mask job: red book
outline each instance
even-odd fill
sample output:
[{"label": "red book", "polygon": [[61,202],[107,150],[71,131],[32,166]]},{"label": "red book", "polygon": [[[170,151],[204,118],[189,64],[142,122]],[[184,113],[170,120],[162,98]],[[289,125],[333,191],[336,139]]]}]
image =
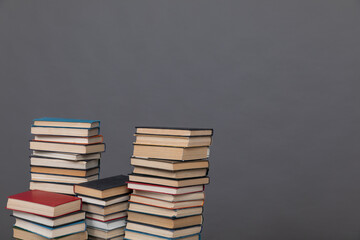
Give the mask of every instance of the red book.
[{"label": "red book", "polygon": [[73,196],[37,190],[33,190],[21,193],[8,197],[7,209],[25,212],[43,216],[48,217],[56,217],[71,213],[77,211],[81,210],[81,199]]}]

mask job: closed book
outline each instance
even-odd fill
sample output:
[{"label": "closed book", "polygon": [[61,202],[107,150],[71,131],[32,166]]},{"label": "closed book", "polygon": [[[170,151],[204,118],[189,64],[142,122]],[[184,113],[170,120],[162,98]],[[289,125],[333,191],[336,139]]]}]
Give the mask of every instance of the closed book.
[{"label": "closed book", "polygon": [[135,134],[136,140],[136,144],[163,146],[184,147],[189,147],[210,146],[211,144],[211,136],[195,136],[191,137],[183,136],[171,136],[159,135],[139,134]]},{"label": "closed book", "polygon": [[87,177],[99,174],[99,168],[97,167],[90,169],[86,170],[74,169],[69,169],[50,167],[46,167],[32,166],[31,168],[31,172],[34,173],[52,174],[57,175],[73,176],[80,177]]},{"label": "closed book", "polygon": [[202,192],[204,189],[204,185],[200,185],[187,187],[178,187],[180,188],[175,187],[163,186],[159,185],[142,183],[136,182],[128,182],[128,187],[129,189],[147,191],[151,192],[169,194],[176,195],[192,193],[198,192]]},{"label": "closed book", "polygon": [[87,226],[88,226],[105,230],[109,231],[112,230],[117,229],[115,228],[125,227],[126,224],[126,220],[124,219],[118,219],[110,221],[105,222],[99,221],[92,219],[86,219],[86,222]]},{"label": "closed book", "polygon": [[25,192],[8,197],[7,209],[35,214],[48,217],[56,217],[60,216],[81,210],[81,199],[76,197],[60,194],[49,192],[42,191],[38,190],[31,190],[26,192]]},{"label": "closed book", "polygon": [[141,213],[143,213],[155,215],[172,218],[179,218],[191,216],[198,215],[202,214],[203,210],[203,207],[184,208],[180,209],[169,209],[158,207],[141,204],[135,203],[130,203],[129,207],[129,211]]},{"label": "closed book", "polygon": [[30,183],[30,190],[40,190],[45,191],[58,193],[62,194],[75,195],[74,190],[74,185],[70,184],[58,183],[38,182],[32,181]]},{"label": "closed book", "polygon": [[56,168],[77,169],[82,170],[86,170],[98,167],[99,165],[100,160],[98,159],[89,160],[83,161],[77,161],[65,160],[41,157],[31,156],[30,161],[31,166],[51,167]]},{"label": "closed book", "polygon": [[209,164],[208,160],[198,160],[186,161],[164,160],[158,159],[144,158],[140,158],[132,157],[131,160],[131,165],[136,166],[157,169],[172,171],[188,170],[193,169],[204,169],[209,168]]},{"label": "closed book", "polygon": [[31,129],[31,134],[38,135],[50,135],[63,136],[84,137],[89,137],[99,135],[101,129],[97,128],[77,128],[61,127],[57,127],[37,126],[32,126]]},{"label": "closed book", "polygon": [[157,169],[146,167],[141,167],[135,166],[133,172],[133,173],[137,174],[153,176],[157,177],[161,177],[175,179],[182,179],[189,178],[204,177],[207,175],[208,169],[204,168],[205,169],[192,169],[188,170],[172,171]]},{"label": "closed book", "polygon": [[88,235],[86,231],[81,232],[73,234],[67,235],[60,237],[54,238],[50,238],[44,237],[30,231],[17,227],[13,227],[13,236],[15,239],[28,240],[83,240],[88,239]]},{"label": "closed book", "polygon": [[129,175],[129,180],[133,182],[139,182],[151,184],[155,184],[173,187],[185,187],[199,185],[204,185],[209,183],[209,178],[207,177],[202,177],[186,179],[179,179],[163,178],[157,177],[138,174],[133,174]]},{"label": "closed book", "polygon": [[121,237],[123,237],[124,233],[125,227],[123,227],[108,231],[97,228],[92,227],[88,226],[87,229],[89,236],[91,236],[92,240],[95,237],[102,239],[115,239]]},{"label": "closed book", "polygon": [[81,211],[76,212],[64,215],[59,217],[51,218],[41,216],[29,213],[21,212],[17,211],[13,211],[13,215],[14,217],[29,221],[38,223],[47,226],[51,227],[55,227],[67,224],[74,222],[77,222],[85,219],[85,212]]},{"label": "closed book", "polygon": [[98,174],[92,176],[84,177],[65,176],[61,175],[46,174],[40,173],[31,173],[31,180],[34,181],[50,182],[61,183],[78,184],[95,180],[97,180],[99,176]]},{"label": "closed book", "polygon": [[129,211],[128,214],[128,220],[130,221],[142,223],[171,229],[175,229],[187,227],[197,225],[201,225],[203,221],[202,215],[191,216],[187,217],[172,219],[174,218],[169,218],[156,215],[153,215],[135,212]]},{"label": "closed book", "polygon": [[107,206],[122,202],[128,201],[130,197],[129,194],[123,194],[125,195],[121,195],[103,199],[100,199],[86,196],[78,195],[76,196],[80,198],[81,198],[83,202],[98,205],[103,206]]},{"label": "closed book", "polygon": [[75,186],[75,192],[80,195],[88,196],[102,199],[125,194],[129,192],[127,188],[127,186],[128,176],[122,175],[118,175],[112,177],[104,178],[97,180],[81,184]]},{"label": "closed book", "polygon": [[213,129],[207,128],[183,128],[177,127],[179,128],[165,127],[157,127],[141,126],[137,126],[136,129],[136,133],[139,134],[149,134],[158,135],[179,136],[209,136],[213,135]]},{"label": "closed book", "polygon": [[56,152],[46,151],[42,151],[34,150],[32,156],[36,157],[40,157],[54,159],[58,159],[76,161],[80,161],[96,159],[100,159],[101,157],[101,153],[84,154],[68,153]]},{"label": "closed book", "polygon": [[97,220],[102,222],[106,222],[118,219],[125,218],[127,217],[127,211],[120,211],[122,212],[117,212],[107,215],[103,215],[91,213],[87,212],[86,214],[86,218],[91,219]]},{"label": "closed book", "polygon": [[138,203],[147,205],[152,206],[169,209],[178,209],[187,208],[202,207],[204,203],[204,200],[190,200],[186,201],[170,202],[151,198],[147,197],[140,196],[133,194],[132,193],[130,200],[130,202],[134,203]]},{"label": "closed book", "polygon": [[35,135],[34,140],[36,141],[49,142],[62,143],[81,144],[89,144],[102,143],[103,141],[103,137],[102,135],[98,135],[89,137],[78,137],[64,136],[44,135]]},{"label": "closed book", "polygon": [[108,206],[105,207],[92,204],[84,203],[83,202],[82,209],[83,211],[96,214],[103,215],[107,215],[112,214],[117,212],[126,211],[128,208],[128,202],[121,202],[123,203],[118,203]]},{"label": "closed book", "polygon": [[63,127],[67,127],[86,128],[90,128],[99,127],[100,125],[100,121],[98,120],[94,120],[76,119],[60,118],[45,117],[41,118],[38,118],[33,120],[35,126],[44,126]]},{"label": "closed book", "polygon": [[169,238],[155,235],[143,232],[141,232],[135,231],[127,229],[125,231],[125,239],[128,240],[145,240],[143,239],[150,240],[199,240],[201,239],[200,234],[198,234],[187,236],[180,237],[174,238]]},{"label": "closed book", "polygon": [[190,194],[175,195],[160,193],[151,192],[139,190],[134,190],[133,193],[133,195],[135,195],[150,198],[164,201],[171,202],[191,201],[196,200],[204,200],[205,196],[204,192],[188,193]]},{"label": "closed book", "polygon": [[46,151],[63,152],[70,153],[87,154],[100,152],[104,152],[105,150],[105,143],[95,144],[82,145],[78,144],[60,143],[46,142],[34,141],[30,141],[30,149],[37,150]]}]

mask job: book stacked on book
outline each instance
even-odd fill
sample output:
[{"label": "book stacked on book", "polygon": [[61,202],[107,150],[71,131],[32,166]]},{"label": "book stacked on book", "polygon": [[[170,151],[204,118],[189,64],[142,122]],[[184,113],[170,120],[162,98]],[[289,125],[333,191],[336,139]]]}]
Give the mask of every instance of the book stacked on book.
[{"label": "book stacked on book", "polygon": [[103,137],[99,135],[100,127],[100,121],[71,119],[47,118],[35,119],[30,131],[34,135],[34,139],[30,141],[30,149],[33,150],[30,160],[31,164],[31,175],[30,190],[35,189],[74,195],[73,185],[94,180],[99,179],[100,162],[101,152],[105,152],[105,145],[103,142]]},{"label": "book stacked on book", "polygon": [[13,228],[13,237],[16,239],[30,240],[28,239],[45,240],[51,239],[66,240],[78,240],[87,239],[86,225],[84,220],[85,218],[85,213],[81,209],[81,199],[73,196],[37,190],[32,190],[8,197],[7,208],[14,211],[12,215],[17,220]]},{"label": "book stacked on book", "polygon": [[203,221],[204,185],[210,183],[207,175],[209,164],[207,159],[212,138],[213,130],[209,129],[160,128],[148,127],[137,127],[133,155],[130,162],[134,167],[133,173],[129,177],[128,188],[133,190],[130,199],[128,215],[128,222],[125,231],[125,239],[132,240],[162,240],[166,239],[199,240]]},{"label": "book stacked on book", "polygon": [[82,210],[86,212],[86,217],[87,229],[90,239],[105,239],[120,240],[124,239],[124,232],[128,207],[129,194],[130,190],[127,187],[128,176],[119,175],[116,176],[105,178],[80,184],[75,186],[75,192],[79,198],[81,198],[83,202]]}]

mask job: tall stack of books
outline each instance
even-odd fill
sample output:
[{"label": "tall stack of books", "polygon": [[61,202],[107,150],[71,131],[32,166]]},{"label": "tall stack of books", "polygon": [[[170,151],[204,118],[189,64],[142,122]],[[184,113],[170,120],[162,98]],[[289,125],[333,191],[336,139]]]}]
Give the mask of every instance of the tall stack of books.
[{"label": "tall stack of books", "polygon": [[84,220],[85,218],[85,213],[81,211],[81,199],[72,196],[37,190],[25,192],[8,197],[7,209],[13,210],[13,216],[16,218],[16,222],[13,228],[13,237],[16,239],[31,240],[47,240],[51,239],[64,240],[80,240],[87,239],[86,225]]},{"label": "tall stack of books", "polygon": [[120,240],[124,239],[124,232],[128,207],[129,194],[130,190],[127,187],[128,176],[119,175],[114,177],[105,178],[80,184],[75,186],[75,192],[79,198],[81,198],[83,202],[82,210],[86,212],[86,216],[87,230],[89,235],[89,239],[104,240],[109,239],[116,240]]},{"label": "tall stack of books", "polygon": [[166,239],[199,240],[202,228],[203,219],[204,185],[210,183],[207,176],[209,164],[207,159],[209,155],[209,146],[211,145],[213,129],[205,129],[166,128],[144,127],[137,127],[133,155],[130,162],[134,167],[133,173],[129,177],[128,188],[134,190],[130,197],[130,202],[128,214],[128,222],[125,231],[125,239],[132,240],[162,240]]},{"label": "tall stack of books", "polygon": [[41,190],[74,195],[73,185],[81,183],[99,179],[99,175],[101,152],[105,152],[105,145],[103,142],[103,137],[99,135],[100,129],[100,121],[71,119],[48,118],[35,119],[31,131],[35,138],[30,143],[30,149],[33,150],[30,160],[31,164],[31,175],[30,190]]}]

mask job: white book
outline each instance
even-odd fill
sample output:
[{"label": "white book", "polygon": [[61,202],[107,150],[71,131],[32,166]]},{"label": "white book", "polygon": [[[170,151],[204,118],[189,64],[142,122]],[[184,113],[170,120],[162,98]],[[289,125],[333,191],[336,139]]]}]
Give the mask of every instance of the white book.
[{"label": "white book", "polygon": [[91,219],[86,219],[86,223],[88,226],[97,228],[109,231],[117,228],[124,227],[126,224],[126,220],[124,219],[120,219],[107,222],[103,222]]},{"label": "white book", "polygon": [[54,227],[66,224],[73,222],[75,222],[86,219],[85,218],[85,212],[77,212],[72,214],[68,214],[60,217],[52,218],[45,217],[38,215],[23,212],[17,211],[13,211],[13,216],[17,218],[21,218],[22,219],[27,220],[41,224],[51,227]]},{"label": "white book", "polygon": [[83,202],[88,203],[94,204],[96,205],[107,206],[118,203],[128,201],[130,197],[128,194],[127,195],[123,195],[118,197],[113,197],[106,199],[98,199],[86,196],[78,195],[77,197],[81,198]]},{"label": "white book", "polygon": [[73,161],[65,160],[53,159],[38,157],[34,156],[30,158],[30,162],[32,166],[40,166],[49,167],[64,168],[79,169],[84,170],[94,168],[99,166],[99,159],[90,160],[86,161]]},{"label": "white book", "polygon": [[69,176],[55,175],[49,174],[35,173],[31,173],[31,180],[35,181],[52,182],[61,183],[65,183],[78,184],[91,181],[96,180],[99,178],[99,175],[95,175],[87,177],[75,177]]},{"label": "white book", "polygon": [[35,135],[34,140],[38,141],[53,142],[73,143],[82,144],[90,144],[99,143],[103,141],[103,137],[101,135],[90,137],[78,137],[64,136],[44,135]]},{"label": "white book", "polygon": [[100,159],[101,155],[101,153],[85,154],[66,153],[56,152],[44,151],[34,150],[33,152],[33,156],[37,156],[41,157],[52,158],[60,159],[77,161],[81,160]]}]

